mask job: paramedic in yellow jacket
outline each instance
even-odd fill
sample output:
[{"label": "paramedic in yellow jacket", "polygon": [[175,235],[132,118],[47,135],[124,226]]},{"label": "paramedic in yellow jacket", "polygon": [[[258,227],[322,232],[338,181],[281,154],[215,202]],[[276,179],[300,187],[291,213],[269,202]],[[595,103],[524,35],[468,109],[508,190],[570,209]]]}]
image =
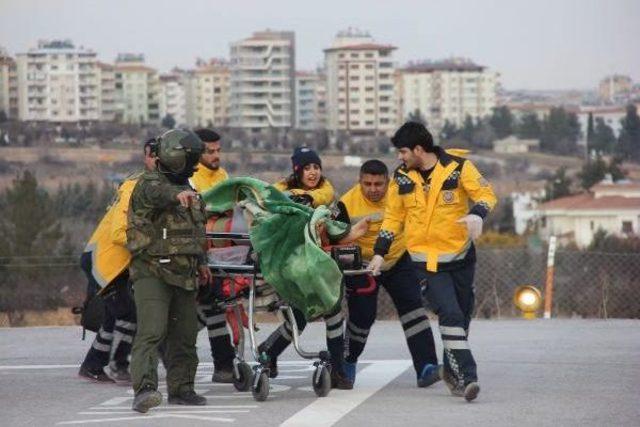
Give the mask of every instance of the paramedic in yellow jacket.
[{"label": "paramedic in yellow jacket", "polygon": [[202,193],[217,184],[227,179],[228,175],[225,169],[220,166],[221,142],[221,138],[219,134],[210,129],[203,128],[195,131],[195,132],[205,144],[205,151],[201,156],[197,170],[189,180],[190,184],[198,193]]},{"label": "paramedic in yellow jacket", "polygon": [[429,304],[438,316],[444,351],[444,367],[442,376],[454,395],[463,396],[469,401],[475,399],[479,392],[476,365],[467,340],[474,303],[473,281],[476,257],[473,241],[480,236],[484,219],[496,204],[496,197],[490,185],[469,160],[454,154],[453,150],[446,150],[434,145],[432,136],[422,124],[414,122],[406,122],[390,140],[398,151],[398,157],[404,165],[396,170],[389,191],[384,220],[374,248],[375,254],[369,268],[377,273],[383,264],[383,260],[396,236],[403,230],[406,237],[407,248]]},{"label": "paramedic in yellow jacket", "polygon": [[[205,291],[211,288],[201,286],[198,301],[197,310],[199,323],[201,328],[207,328],[214,368],[211,382],[228,383],[233,383],[233,361],[235,354],[227,327],[225,311],[213,303],[211,293]],[[228,178],[227,172],[220,166],[221,154],[221,136],[212,129],[203,128],[195,131],[196,135],[204,142],[205,150],[201,156],[196,171],[189,181],[192,187],[201,194]]]},{"label": "paramedic in yellow jacket", "polygon": [[[357,361],[365,346],[371,328],[375,320],[377,308],[378,290],[380,286],[384,287],[394,303],[412,358],[417,380],[418,387],[426,387],[440,380],[440,376],[433,337],[426,311],[423,305],[412,261],[406,250],[406,242],[401,230],[391,245],[384,264],[381,268],[382,273],[374,278],[370,276],[345,276],[347,294],[348,319],[345,336],[347,352],[345,359],[345,372],[350,381],[355,382]],[[338,204],[339,213],[337,220],[354,224],[364,218],[369,218],[368,231],[355,242],[361,249],[362,259],[368,262],[374,255],[374,246],[383,221],[389,183],[389,174],[386,165],[379,160],[367,160],[361,167],[358,183],[342,196]]]},{"label": "paramedic in yellow jacket", "polygon": [[[330,206],[335,204],[335,196],[333,186],[322,174],[322,161],[315,151],[307,147],[297,147],[291,157],[293,173],[285,180],[279,182],[273,185],[285,193],[294,201],[314,207],[322,205]],[[344,339],[343,334],[344,318],[340,309],[338,311],[325,316],[326,334],[326,339],[332,365],[331,374],[332,387],[340,389],[353,389],[353,382],[348,379],[344,371]],[[292,327],[288,319],[265,340],[259,347],[259,353],[268,355],[269,363],[269,374],[272,379],[278,377],[277,358],[292,341]],[[298,328],[301,332],[306,326],[306,320],[300,310],[294,309],[294,315]]]},{"label": "paramedic in yellow jacket", "polygon": [[[99,293],[105,302],[106,312],[104,320],[80,368],[79,375],[96,382],[130,382],[128,358],[136,328],[136,317],[135,306],[131,297],[131,288],[128,271],[131,256],[126,246],[127,214],[131,195],[141,171],[128,176],[118,189],[116,197],[92,235],[81,257],[81,265],[88,279],[88,298]],[[144,163],[147,170],[154,169],[156,160],[152,150],[156,140],[152,139],[144,143]],[[109,361],[113,343],[118,346],[113,352],[113,360]],[[109,376],[103,369],[109,364]]]},{"label": "paramedic in yellow jacket", "polygon": [[293,172],[289,177],[274,184],[275,187],[289,195],[291,199],[297,202],[315,207],[322,205],[329,207],[335,203],[335,192],[331,183],[322,175],[322,163],[320,158],[316,152],[310,148],[306,147],[296,147],[291,158],[292,162]]}]

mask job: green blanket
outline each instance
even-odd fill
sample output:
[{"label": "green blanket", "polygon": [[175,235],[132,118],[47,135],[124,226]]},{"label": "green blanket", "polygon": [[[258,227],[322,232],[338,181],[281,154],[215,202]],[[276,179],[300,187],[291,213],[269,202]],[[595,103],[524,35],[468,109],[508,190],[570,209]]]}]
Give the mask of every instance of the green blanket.
[{"label": "green blanket", "polygon": [[250,239],[254,250],[258,255],[260,269],[266,281],[273,286],[284,301],[303,312],[308,320],[331,313],[340,304],[342,293],[342,274],[334,260],[318,246],[320,241],[315,225],[324,221],[330,238],[335,241],[349,232],[349,225],[330,220],[330,210],[323,206],[315,209],[292,202],[288,197],[274,187],[254,178],[241,177],[229,179],[215,186],[203,194],[207,210],[213,213],[221,213],[234,208],[237,203],[242,202],[255,217],[249,229]]}]

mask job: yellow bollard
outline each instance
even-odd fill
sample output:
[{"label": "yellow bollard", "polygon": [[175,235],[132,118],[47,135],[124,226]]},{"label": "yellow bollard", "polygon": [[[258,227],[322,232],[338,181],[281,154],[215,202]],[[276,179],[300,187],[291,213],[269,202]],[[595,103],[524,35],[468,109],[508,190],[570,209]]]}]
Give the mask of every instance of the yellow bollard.
[{"label": "yellow bollard", "polygon": [[539,289],[530,285],[522,285],[515,289],[513,300],[515,305],[522,313],[523,318],[528,319],[536,319],[536,311],[542,306],[542,295]]}]

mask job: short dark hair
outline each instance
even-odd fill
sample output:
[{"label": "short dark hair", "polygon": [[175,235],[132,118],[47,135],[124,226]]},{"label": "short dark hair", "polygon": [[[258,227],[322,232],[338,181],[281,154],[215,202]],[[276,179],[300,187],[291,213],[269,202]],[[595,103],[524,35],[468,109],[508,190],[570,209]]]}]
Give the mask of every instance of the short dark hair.
[{"label": "short dark hair", "polygon": [[206,143],[209,142],[218,142],[221,138],[219,134],[211,129],[206,128],[203,128],[195,130],[195,132],[202,141]]},{"label": "short dark hair", "polygon": [[386,165],[381,161],[376,159],[372,159],[367,161],[363,163],[360,169],[360,175],[366,174],[377,175],[383,175],[388,178],[388,169]]},{"label": "short dark hair", "polygon": [[403,124],[396,132],[391,139],[392,144],[397,148],[406,148],[413,149],[417,146],[421,146],[426,152],[434,152],[434,144],[432,135],[422,123],[409,121]]}]

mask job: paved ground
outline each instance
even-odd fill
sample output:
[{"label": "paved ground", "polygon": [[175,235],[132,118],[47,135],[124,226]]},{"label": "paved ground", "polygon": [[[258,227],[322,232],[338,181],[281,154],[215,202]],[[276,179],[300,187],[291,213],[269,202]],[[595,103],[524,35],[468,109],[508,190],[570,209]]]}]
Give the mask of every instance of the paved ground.
[{"label": "paved ground", "polygon": [[[640,426],[640,321],[630,320],[608,321],[564,320],[506,321],[477,321],[473,323],[471,341],[478,363],[482,391],[477,401],[470,404],[450,396],[442,382],[428,389],[417,389],[400,325],[393,322],[380,322],[375,326],[359,369],[355,391],[332,391],[327,398],[316,398],[310,386],[311,366],[288,352],[283,358],[281,377],[272,382],[271,396],[266,402],[256,403],[249,393],[239,393],[230,385],[216,385],[209,382],[212,369],[205,334],[199,335],[199,351],[202,362],[198,372],[197,388],[210,399],[207,407],[178,407],[165,404],[143,416],[130,411],[132,392],[126,387],[93,384],[77,378],[77,368],[91,340],[81,342],[79,328],[26,328],[0,329],[0,413],[2,426],[63,425],[132,426],[219,425],[356,426],[422,425],[493,426],[574,426]],[[312,324],[302,340],[309,345],[323,342],[323,324]],[[267,324],[259,336],[265,336],[273,327]]]}]

